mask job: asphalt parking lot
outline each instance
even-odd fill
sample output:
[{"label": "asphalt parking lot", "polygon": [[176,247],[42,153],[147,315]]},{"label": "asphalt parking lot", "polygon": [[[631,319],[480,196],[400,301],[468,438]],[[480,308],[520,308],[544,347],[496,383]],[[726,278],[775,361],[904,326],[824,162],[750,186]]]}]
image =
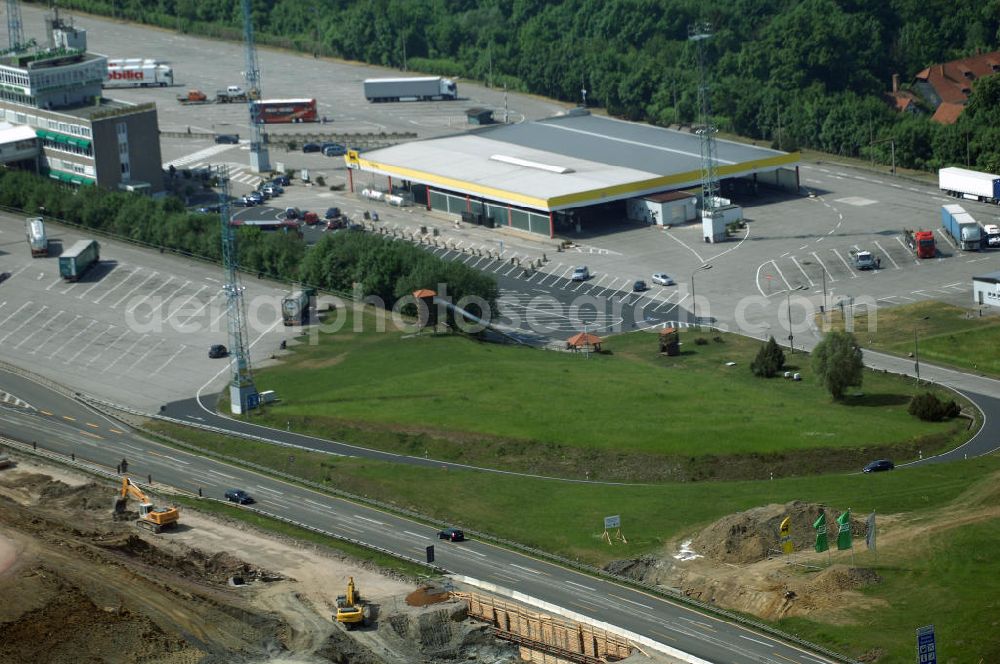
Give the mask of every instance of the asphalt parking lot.
[{"label": "asphalt parking lot", "polygon": [[[193,392],[211,380],[216,388],[226,385],[229,362],[225,359],[208,360],[207,353],[210,344],[228,344],[226,309],[221,268],[101,239],[101,263],[72,284],[59,277],[57,256],[32,258],[24,239],[23,218],[0,217],[0,269],[12,274],[0,287],[0,359],[23,367],[74,388],[141,408],[155,410],[162,404]],[[289,332],[280,321],[280,300],[285,290],[252,278],[244,279],[251,357],[256,363],[268,359]],[[79,232],[47,224],[53,253],[86,236]]]}]

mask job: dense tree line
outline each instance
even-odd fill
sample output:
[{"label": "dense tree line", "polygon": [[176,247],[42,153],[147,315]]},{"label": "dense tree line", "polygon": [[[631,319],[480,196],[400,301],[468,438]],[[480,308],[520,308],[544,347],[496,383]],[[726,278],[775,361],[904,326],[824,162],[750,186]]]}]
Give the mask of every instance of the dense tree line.
[{"label": "dense tree line", "polygon": [[[297,234],[266,232],[256,228],[240,228],[237,242],[239,266],[245,271],[292,282],[300,282],[329,291],[352,293],[354,284],[358,284],[362,295],[379,297],[390,307],[397,298],[421,288],[439,289],[445,283],[454,302],[464,296],[477,296],[493,307],[498,296],[496,284],[493,279],[463,264],[440,259],[410,244],[390,241],[367,233],[345,232],[328,235],[309,249]],[[27,172],[0,170],[0,207],[25,211],[26,215],[40,214],[149,246],[214,261],[221,261],[221,229],[219,215],[191,213],[175,198],[157,200],[130,193],[109,192],[96,188],[73,189]]]},{"label": "dense tree line", "polygon": [[[983,170],[1000,171],[999,81],[980,82],[968,111],[955,126],[940,126],[923,117],[900,117],[883,100],[895,72],[906,82],[927,65],[1000,48],[1000,0],[735,0],[718,4],[691,0],[253,0],[258,41],[378,64],[470,78],[570,101],[579,101],[585,88],[588,102],[606,107],[611,114],[665,124],[697,120],[698,66],[688,28],[700,20],[711,23],[714,37],[705,43],[711,71],[711,103],[719,128],[787,149],[808,148],[889,162],[890,145],[894,145],[898,165],[930,169],[949,164],[967,164]],[[62,0],[59,5],[208,35],[240,38],[240,3],[229,0]]]}]

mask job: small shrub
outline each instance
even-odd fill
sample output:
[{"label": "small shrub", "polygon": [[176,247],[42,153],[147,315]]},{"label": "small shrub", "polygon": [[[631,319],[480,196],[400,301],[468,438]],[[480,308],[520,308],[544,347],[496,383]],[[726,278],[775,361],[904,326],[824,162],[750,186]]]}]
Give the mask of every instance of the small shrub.
[{"label": "small shrub", "polygon": [[960,408],[954,400],[944,402],[933,393],[927,392],[923,394],[916,395],[912,398],[908,407],[908,413],[924,421],[938,422],[956,417],[960,412]]},{"label": "small shrub", "polygon": [[760,349],[751,364],[750,368],[753,374],[760,377],[770,378],[778,375],[785,363],[784,353],[772,335],[768,341]]},{"label": "small shrub", "polygon": [[724,343],[724,341],[719,335],[713,337],[713,341],[717,343]]},{"label": "small shrub", "polygon": [[695,344],[700,346],[704,345],[708,345],[708,340],[702,337],[699,337],[694,340]]},{"label": "small shrub", "polygon": [[322,176],[318,176],[315,178],[315,182],[317,186],[326,186],[325,178]]}]

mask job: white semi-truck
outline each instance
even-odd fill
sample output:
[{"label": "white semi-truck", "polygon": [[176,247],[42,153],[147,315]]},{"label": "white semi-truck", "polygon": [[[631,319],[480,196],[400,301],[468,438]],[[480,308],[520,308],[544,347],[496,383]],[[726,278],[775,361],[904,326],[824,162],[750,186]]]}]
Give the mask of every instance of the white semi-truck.
[{"label": "white semi-truck", "polygon": [[108,60],[108,71],[103,86],[107,88],[170,86],[174,84],[172,68],[168,65],[160,63],[154,60],[128,59],[121,59],[117,60]]},{"label": "white semi-truck", "polygon": [[1000,204],[1000,176],[956,167],[948,167],[939,170],[939,189],[951,196],[996,204]]},{"label": "white semi-truck", "polygon": [[451,100],[457,99],[457,87],[454,81],[440,77],[411,77],[407,78],[392,78],[366,79],[363,83],[365,98],[371,102]]}]

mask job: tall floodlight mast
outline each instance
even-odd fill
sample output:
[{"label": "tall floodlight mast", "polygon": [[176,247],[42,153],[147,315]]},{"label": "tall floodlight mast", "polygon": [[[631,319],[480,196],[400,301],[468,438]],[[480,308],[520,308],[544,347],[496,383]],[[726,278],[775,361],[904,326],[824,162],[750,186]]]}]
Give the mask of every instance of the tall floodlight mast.
[{"label": "tall floodlight mast", "polygon": [[15,52],[22,48],[25,43],[21,15],[20,4],[19,0],[6,0],[7,22],[7,27],[9,42],[9,48],[11,52]]},{"label": "tall floodlight mast", "polygon": [[230,391],[231,413],[241,414],[259,406],[259,396],[252,377],[247,334],[245,304],[243,298],[243,287],[240,282],[236,246],[236,232],[231,222],[229,175],[228,168],[222,166],[216,168],[219,182],[222,253],[225,278],[223,289],[226,297],[231,376]]},{"label": "tall floodlight mast", "polygon": [[258,173],[270,171],[268,150],[263,141],[258,101],[262,98],[259,64],[253,34],[251,0],[242,0],[242,8],[244,19],[244,38],[245,68],[244,75],[248,104],[250,127],[250,169]]},{"label": "tall floodlight mast", "polygon": [[717,153],[715,135],[717,130],[712,121],[710,90],[705,41],[712,37],[711,25],[705,21],[689,26],[689,40],[696,43],[700,77],[698,91],[700,118],[698,132],[700,136],[701,158],[701,179],[703,198],[703,217],[714,218],[715,210],[718,206],[719,184],[718,174],[716,169]]}]

